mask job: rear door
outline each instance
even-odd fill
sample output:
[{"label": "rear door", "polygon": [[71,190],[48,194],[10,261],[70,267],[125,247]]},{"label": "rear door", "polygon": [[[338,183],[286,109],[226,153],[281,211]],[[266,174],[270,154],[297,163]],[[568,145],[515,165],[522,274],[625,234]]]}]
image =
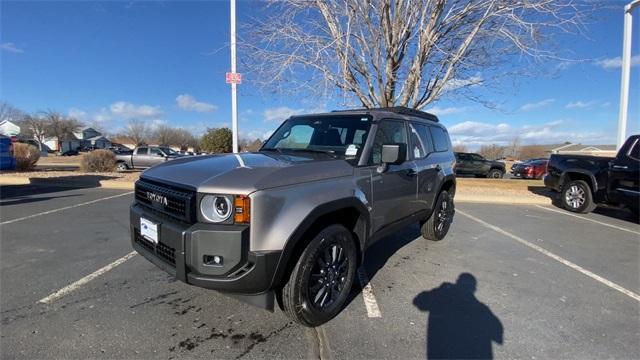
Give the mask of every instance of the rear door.
[{"label": "rear door", "polygon": [[635,136],[628,140],[630,144],[623,147],[614,160],[610,163],[608,187],[608,193],[610,198],[614,202],[637,207],[640,200],[640,136]]},{"label": "rear door", "polygon": [[471,173],[471,163],[470,159],[469,154],[465,153],[456,153],[456,161],[457,159],[456,168],[456,174],[460,174],[463,175]]},{"label": "rear door", "polygon": [[416,122],[409,122],[410,136],[410,149],[418,172],[417,197],[419,210],[428,210],[432,208],[434,203],[437,189],[435,187],[439,170],[437,162],[434,158],[438,156],[435,154],[433,142],[428,125]]},{"label": "rear door", "polygon": [[407,161],[397,165],[389,165],[387,171],[380,173],[375,168],[381,164],[382,144],[406,144],[409,150],[408,137],[405,122],[401,120],[383,120],[378,122],[369,161],[369,165],[375,166],[372,171],[372,192],[373,206],[372,213],[373,233],[388,225],[403,219],[413,214],[417,210],[412,204],[416,203],[417,171],[414,163],[407,154]]}]

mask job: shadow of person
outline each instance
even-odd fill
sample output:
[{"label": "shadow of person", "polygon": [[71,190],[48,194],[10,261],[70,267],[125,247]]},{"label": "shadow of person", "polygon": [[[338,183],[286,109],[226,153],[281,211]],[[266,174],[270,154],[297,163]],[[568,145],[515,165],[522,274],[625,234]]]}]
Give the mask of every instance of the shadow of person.
[{"label": "shadow of person", "polygon": [[420,293],[414,298],[413,303],[419,310],[429,312],[426,346],[428,359],[493,359],[492,342],[503,344],[503,328],[500,321],[485,304],[481,303],[475,296],[477,282],[474,276],[468,273],[461,273],[455,284],[444,282],[439,287]]}]

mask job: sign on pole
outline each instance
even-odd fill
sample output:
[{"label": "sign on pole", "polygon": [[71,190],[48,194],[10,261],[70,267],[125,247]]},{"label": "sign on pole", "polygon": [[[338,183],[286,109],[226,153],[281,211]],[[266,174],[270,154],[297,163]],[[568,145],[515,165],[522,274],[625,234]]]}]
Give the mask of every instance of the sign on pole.
[{"label": "sign on pole", "polygon": [[242,75],[241,73],[237,73],[227,72],[226,75],[226,83],[231,84],[241,84],[242,82]]}]

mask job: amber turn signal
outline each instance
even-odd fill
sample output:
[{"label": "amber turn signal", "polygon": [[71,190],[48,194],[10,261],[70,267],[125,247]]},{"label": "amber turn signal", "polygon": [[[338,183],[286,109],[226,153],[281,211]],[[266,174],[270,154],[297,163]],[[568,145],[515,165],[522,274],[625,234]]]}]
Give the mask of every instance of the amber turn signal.
[{"label": "amber turn signal", "polygon": [[250,199],[248,196],[240,195],[235,197],[234,203],[235,211],[234,219],[235,223],[250,223]]}]

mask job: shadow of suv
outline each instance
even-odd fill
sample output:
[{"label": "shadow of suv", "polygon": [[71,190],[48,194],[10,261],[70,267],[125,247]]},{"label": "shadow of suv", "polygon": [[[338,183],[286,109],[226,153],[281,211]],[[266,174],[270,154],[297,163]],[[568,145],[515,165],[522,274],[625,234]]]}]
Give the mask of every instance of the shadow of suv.
[{"label": "shadow of suv", "polygon": [[454,215],[455,177],[453,171],[455,159],[447,131],[434,115],[406,108],[379,108],[294,116],[284,122],[258,152],[181,158],[158,165],[144,172],[136,184],[135,203],[130,207],[132,246],[146,258],[180,280],[193,285],[229,293],[255,305],[273,310],[276,297],[283,310],[294,320],[306,326],[317,326],[337,315],[344,305],[367,247],[402,227],[419,222],[423,237],[432,240],[442,240],[447,233]]}]

